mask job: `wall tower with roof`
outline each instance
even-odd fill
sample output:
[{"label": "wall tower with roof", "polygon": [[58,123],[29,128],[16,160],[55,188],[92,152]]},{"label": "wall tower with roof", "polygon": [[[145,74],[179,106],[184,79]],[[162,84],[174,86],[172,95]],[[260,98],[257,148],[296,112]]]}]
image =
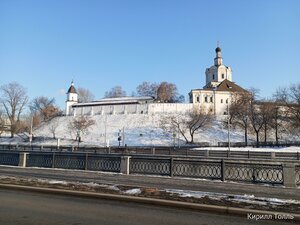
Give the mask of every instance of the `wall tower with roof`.
[{"label": "wall tower with roof", "polygon": [[78,103],[78,96],[75,86],[74,88],[74,83],[72,80],[71,85],[68,90],[66,94],[67,94],[67,96],[65,112],[66,115],[70,115],[72,112],[72,105],[76,103]]}]

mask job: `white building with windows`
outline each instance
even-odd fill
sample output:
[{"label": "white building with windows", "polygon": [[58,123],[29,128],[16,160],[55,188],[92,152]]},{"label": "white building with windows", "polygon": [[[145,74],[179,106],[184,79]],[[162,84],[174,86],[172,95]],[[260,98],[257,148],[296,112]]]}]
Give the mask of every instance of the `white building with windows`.
[{"label": "white building with windows", "polygon": [[227,115],[227,104],[230,103],[232,96],[233,98],[233,93],[240,92],[245,92],[246,90],[242,88],[233,82],[232,81],[232,72],[231,68],[224,65],[221,53],[221,49],[222,48],[218,47],[215,49],[216,55],[214,59],[214,65],[206,69],[205,73],[206,77],[206,83],[202,89],[193,89],[189,94],[190,101],[195,107],[200,108],[204,107],[205,108],[212,111],[216,115]]},{"label": "white building with windows", "polygon": [[94,115],[137,114],[175,113],[182,113],[190,111],[196,108],[204,108],[211,111],[216,115],[227,115],[227,105],[231,97],[234,92],[244,92],[244,89],[232,82],[232,72],[231,68],[224,65],[222,59],[221,50],[218,46],[216,49],[216,56],[214,60],[214,65],[206,69],[205,73],[206,77],[206,85],[201,89],[194,89],[189,93],[190,103],[159,103],[155,102],[153,97],[131,97],[109,98],[99,99],[101,100],[85,103],[78,103],[78,95],[73,82],[68,90],[67,95],[66,107],[65,114],[70,116],[83,115]]}]

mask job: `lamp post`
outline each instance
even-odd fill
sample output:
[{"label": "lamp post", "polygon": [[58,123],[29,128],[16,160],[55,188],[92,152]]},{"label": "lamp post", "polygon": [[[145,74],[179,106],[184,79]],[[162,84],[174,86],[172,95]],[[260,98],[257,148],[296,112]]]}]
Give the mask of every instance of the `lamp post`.
[{"label": "lamp post", "polygon": [[228,132],[228,154],[230,151],[230,119],[229,104],[229,99],[228,97],[227,108],[227,118]]},{"label": "lamp post", "polygon": [[119,129],[118,136],[119,148],[121,145],[122,138],[121,135],[121,129]]},{"label": "lamp post", "polygon": [[77,133],[77,142],[78,140],[77,150],[79,150],[79,146],[81,139],[80,135],[80,131],[78,128]]}]

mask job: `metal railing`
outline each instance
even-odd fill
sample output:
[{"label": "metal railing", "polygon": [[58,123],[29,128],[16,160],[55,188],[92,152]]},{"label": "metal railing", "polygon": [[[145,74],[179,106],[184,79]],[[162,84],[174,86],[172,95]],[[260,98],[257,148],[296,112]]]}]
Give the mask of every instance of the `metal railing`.
[{"label": "metal railing", "polygon": [[17,152],[11,153],[13,152],[1,152],[0,163],[0,165],[5,165],[18,166],[19,162],[19,153]]},{"label": "metal railing", "polygon": [[170,166],[171,168],[171,163],[170,159],[147,158],[134,157],[130,159],[130,173],[135,174],[142,174],[161,175],[170,175],[170,170],[171,172]]},{"label": "metal railing", "polygon": [[173,168],[172,176],[189,177],[201,178],[210,179],[221,179],[222,177],[222,165],[219,161],[215,161],[185,160],[175,159],[177,160],[173,160]]},{"label": "metal railing", "polygon": [[236,181],[240,181],[256,183],[262,183],[279,184],[283,184],[283,169],[282,165],[275,164],[253,163],[236,163],[228,162],[226,163],[225,172],[225,179],[227,180]]},{"label": "metal railing", "polygon": [[291,160],[300,160],[300,152],[282,152],[254,151],[243,151],[233,150],[229,151],[225,150],[201,149],[186,148],[160,147],[130,147],[126,148],[122,147],[121,148],[115,147],[106,148],[94,147],[82,147],[78,148],[74,146],[60,146],[58,149],[57,146],[40,146],[10,145],[0,145],[0,150],[11,151],[17,150],[18,151],[41,152],[60,152],[69,153],[73,152],[80,153],[111,154],[120,154],[143,155],[162,155],[179,156],[177,157],[186,156],[193,156],[203,158],[226,158],[249,159],[268,159]]},{"label": "metal railing", "polygon": [[[256,183],[263,183],[275,185],[293,185],[288,183],[290,180],[294,180],[295,185],[300,185],[300,163],[296,162],[265,162],[265,160],[232,160],[228,159],[224,160],[214,159],[195,159],[167,157],[148,156],[125,156],[121,155],[77,153],[45,152],[20,152],[16,151],[12,152],[0,151],[0,164],[27,167],[35,167],[56,168],[114,172],[128,174],[154,175],[195,178],[201,178],[215,180],[225,180],[241,182]],[[285,176],[287,181],[285,184]]]}]

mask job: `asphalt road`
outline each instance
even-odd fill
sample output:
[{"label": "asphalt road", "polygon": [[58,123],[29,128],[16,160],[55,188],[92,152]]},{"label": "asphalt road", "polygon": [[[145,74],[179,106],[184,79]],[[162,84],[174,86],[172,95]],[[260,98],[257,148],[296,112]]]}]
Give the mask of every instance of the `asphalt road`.
[{"label": "asphalt road", "polygon": [[183,210],[165,207],[154,206],[142,204],[114,201],[95,199],[95,200],[76,197],[20,191],[0,189],[0,198],[1,202],[0,213],[0,224],[3,225],[91,225],[152,225],[187,225],[191,224],[200,225],[206,225],[210,224],[214,225],[225,225],[230,224],[234,225],[263,224],[291,224],[284,221],[278,221],[262,220],[258,221],[247,219],[247,217],[238,217],[223,215],[212,214],[204,212]]},{"label": "asphalt road", "polygon": [[300,192],[298,188],[285,188],[280,186],[276,187],[263,185],[227,182],[221,182],[205,180],[163,177],[155,176],[125,175],[114,173],[108,173],[94,172],[90,171],[49,169],[28,168],[0,166],[0,176],[10,176],[24,178],[31,178],[50,179],[77,182],[93,182],[101,184],[114,184],[139,187],[151,187],[161,189],[174,189],[189,190],[221,193],[246,195],[254,195],[258,197],[264,197],[300,200]]}]

